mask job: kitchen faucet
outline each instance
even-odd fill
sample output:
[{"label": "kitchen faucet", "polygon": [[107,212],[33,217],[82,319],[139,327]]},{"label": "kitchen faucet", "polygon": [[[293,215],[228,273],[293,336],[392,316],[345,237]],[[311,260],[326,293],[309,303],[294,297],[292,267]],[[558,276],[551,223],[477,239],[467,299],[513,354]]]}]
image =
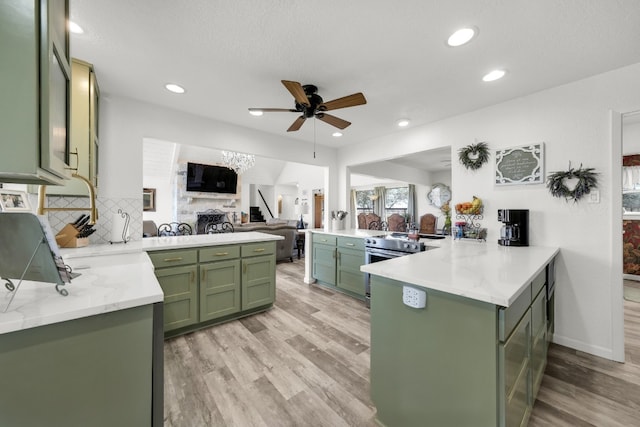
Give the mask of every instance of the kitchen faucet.
[{"label": "kitchen faucet", "polygon": [[40,185],[38,189],[38,201],[37,214],[42,215],[47,211],[89,211],[90,218],[88,224],[91,225],[95,224],[98,219],[98,213],[95,201],[95,188],[88,179],[78,174],[73,173],[71,178],[77,178],[84,182],[87,186],[89,190],[90,206],[89,208],[59,208],[45,207],[45,203],[46,185]]}]

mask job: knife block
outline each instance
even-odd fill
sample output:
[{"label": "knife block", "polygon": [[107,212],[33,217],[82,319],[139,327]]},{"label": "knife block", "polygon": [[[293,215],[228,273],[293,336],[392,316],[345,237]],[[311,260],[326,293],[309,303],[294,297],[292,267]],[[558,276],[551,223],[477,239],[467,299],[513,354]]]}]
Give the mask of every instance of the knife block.
[{"label": "knife block", "polygon": [[75,248],[87,246],[89,243],[89,238],[77,238],[78,231],[72,224],[67,224],[55,235],[57,246],[64,248]]}]

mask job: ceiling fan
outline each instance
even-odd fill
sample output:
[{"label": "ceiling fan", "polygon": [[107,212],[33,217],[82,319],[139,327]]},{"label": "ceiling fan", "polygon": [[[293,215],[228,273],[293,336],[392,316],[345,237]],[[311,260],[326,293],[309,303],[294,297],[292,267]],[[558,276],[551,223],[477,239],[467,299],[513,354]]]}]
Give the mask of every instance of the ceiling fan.
[{"label": "ceiling fan", "polygon": [[324,102],[321,96],[317,94],[317,87],[311,84],[305,85],[292,81],[282,80],[283,84],[286,88],[293,96],[295,100],[295,108],[291,109],[279,108],[248,108],[251,113],[274,112],[291,112],[302,113],[286,131],[298,131],[307,118],[316,118],[340,129],[344,129],[352,123],[347,121],[326,113],[328,111],[360,105],[366,104],[366,99],[362,93],[357,93],[326,102]]}]

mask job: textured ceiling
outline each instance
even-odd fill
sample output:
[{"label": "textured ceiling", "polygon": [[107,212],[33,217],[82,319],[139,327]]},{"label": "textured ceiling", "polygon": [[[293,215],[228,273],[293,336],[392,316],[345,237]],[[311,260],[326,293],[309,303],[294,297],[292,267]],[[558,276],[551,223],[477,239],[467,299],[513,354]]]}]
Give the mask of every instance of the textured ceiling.
[{"label": "textured ceiling", "polygon": [[[306,123],[299,132],[285,132],[297,116],[293,113],[270,113],[256,119],[246,112],[249,107],[293,108],[293,99],[279,81],[283,79],[315,84],[325,101],[361,91],[368,100],[367,105],[333,111],[335,115],[353,123],[339,140],[330,136],[334,128],[322,122],[317,122],[317,143],[339,147],[398,131],[394,121],[405,116],[411,120],[411,127],[456,115],[640,61],[640,0],[404,0],[399,2],[360,0],[287,1],[283,0],[71,0],[71,18],[85,29],[85,34],[71,37],[72,55],[95,64],[103,95],[118,94],[290,138],[313,141],[313,123]],[[479,29],[479,36],[466,46],[451,49],[444,42],[456,28],[472,25]],[[494,83],[482,83],[481,76],[498,66],[509,70],[506,77]],[[162,88],[167,81],[183,85],[188,91],[183,95],[171,94]]]}]

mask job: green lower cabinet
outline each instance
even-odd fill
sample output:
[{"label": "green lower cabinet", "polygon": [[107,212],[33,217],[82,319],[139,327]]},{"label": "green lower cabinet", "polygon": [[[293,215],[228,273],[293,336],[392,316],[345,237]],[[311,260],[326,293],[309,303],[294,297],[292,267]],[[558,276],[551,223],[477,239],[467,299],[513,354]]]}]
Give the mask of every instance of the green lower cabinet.
[{"label": "green lower cabinet", "polygon": [[504,425],[508,427],[526,425],[530,414],[531,391],[531,319],[530,310],[528,310],[507,341],[503,344],[499,344],[499,366],[503,367],[499,371],[500,378],[499,383],[505,385],[499,396],[503,400],[501,405],[504,409]]},{"label": "green lower cabinet", "polygon": [[198,273],[196,264],[187,266],[181,266],[156,269],[155,274],[162,288],[165,295],[164,302],[164,330],[167,332],[198,323]]},{"label": "green lower cabinet", "polygon": [[547,318],[547,302],[545,289],[543,288],[533,302],[531,307],[532,335],[532,377],[533,395],[536,395],[538,391],[543,378],[546,365],[547,355],[547,337],[548,329],[546,320]]},{"label": "green lower cabinet", "polygon": [[241,311],[240,259],[224,261],[200,264],[200,321],[206,321],[226,316]]},{"label": "green lower cabinet", "polygon": [[242,282],[242,309],[247,310],[271,304],[275,301],[275,254],[242,259],[243,270],[241,284]]},{"label": "green lower cabinet", "polygon": [[365,263],[364,240],[360,238],[337,236],[320,233],[314,233],[313,242],[313,278],[322,284],[334,286],[338,289],[352,296],[364,299],[365,293],[365,274],[360,271],[360,267]]},{"label": "green lower cabinet", "polygon": [[164,302],[164,315],[165,337],[174,336],[257,312],[270,307],[275,300],[275,243],[271,241],[234,245],[227,245],[159,251],[152,251],[148,254],[155,267],[155,273],[165,295]]},{"label": "green lower cabinet", "polygon": [[363,250],[338,248],[337,253],[336,282],[337,287],[363,297],[365,296],[365,275],[360,271],[360,267],[365,263],[365,255]]},{"label": "green lower cabinet", "polygon": [[322,283],[334,286],[336,285],[336,249],[335,245],[330,245],[314,242],[313,247],[313,277]]},{"label": "green lower cabinet", "polygon": [[371,398],[377,409],[377,423],[382,426],[439,426],[474,427],[481,426],[514,427],[527,425],[546,364],[547,334],[548,328],[547,315],[546,286],[537,276],[509,308],[425,288],[427,295],[426,307],[419,310],[403,305],[403,286],[418,287],[376,276],[371,276]]},{"label": "green lower cabinet", "polygon": [[[53,427],[86,426],[96,427],[161,425],[162,417],[157,424],[151,424],[154,401],[159,398],[159,410],[162,415],[162,388],[159,396],[152,396],[154,376],[162,371],[162,361],[157,372],[153,362],[157,349],[154,345],[154,306],[146,305],[23,330],[2,335],[0,349],[0,426],[42,426]],[[162,383],[162,375],[157,380]]]}]

